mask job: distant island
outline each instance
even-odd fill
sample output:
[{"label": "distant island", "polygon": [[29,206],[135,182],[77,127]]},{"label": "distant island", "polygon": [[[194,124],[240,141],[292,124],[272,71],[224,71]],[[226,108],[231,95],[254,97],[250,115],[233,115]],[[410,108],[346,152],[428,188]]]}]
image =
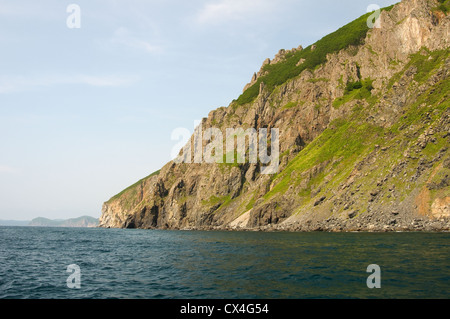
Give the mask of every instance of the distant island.
[{"label": "distant island", "polygon": [[41,217],[35,218],[27,225],[31,226],[35,226],[58,227],[98,227],[98,219],[88,216],[83,216],[81,217],[63,220],[53,220]]},{"label": "distant island", "polygon": [[[113,196],[103,204],[99,227],[112,228],[226,230],[335,231],[450,231],[450,71],[450,45],[448,33],[450,26],[450,0],[403,0],[397,4],[380,10],[380,27],[371,26],[372,13],[367,13],[305,48],[280,49],[273,58],[266,58],[238,97],[229,104],[208,112],[175,158],[160,169]],[[270,159],[265,149],[261,160],[255,152],[261,132],[267,133],[271,130]],[[246,147],[246,139],[253,145],[252,150]],[[275,170],[267,170],[269,162]],[[269,142],[261,143],[267,149]]]},{"label": "distant island", "polygon": [[1,220],[0,221],[0,226],[29,226],[52,227],[97,227],[99,222],[100,221],[96,218],[88,216],[80,216],[82,217],[67,219],[56,219],[54,220],[42,217],[37,217],[30,221]]}]

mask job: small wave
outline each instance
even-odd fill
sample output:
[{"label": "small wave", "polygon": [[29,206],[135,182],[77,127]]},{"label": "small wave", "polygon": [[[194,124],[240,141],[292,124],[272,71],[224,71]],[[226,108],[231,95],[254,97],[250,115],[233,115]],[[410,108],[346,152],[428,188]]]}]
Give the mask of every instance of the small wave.
[{"label": "small wave", "polygon": [[[111,230],[92,231],[56,230],[42,228],[38,230],[17,229],[1,235],[21,240],[0,241],[1,262],[0,277],[0,298],[85,298],[94,299],[117,298],[152,298],[156,299],[177,298],[290,298],[339,296],[353,298],[378,296],[368,291],[365,281],[368,275],[366,269],[369,264],[378,263],[382,269],[384,290],[389,297],[410,296],[426,296],[430,298],[447,298],[450,281],[448,274],[449,233],[436,236],[425,234],[404,234],[396,236],[370,235],[354,233],[331,237],[326,234],[290,235],[271,233],[254,234],[234,232],[230,233],[198,232],[156,232]],[[69,289],[65,283],[68,277],[67,266],[74,263],[81,267],[81,289]],[[71,238],[56,244],[62,238]]]}]

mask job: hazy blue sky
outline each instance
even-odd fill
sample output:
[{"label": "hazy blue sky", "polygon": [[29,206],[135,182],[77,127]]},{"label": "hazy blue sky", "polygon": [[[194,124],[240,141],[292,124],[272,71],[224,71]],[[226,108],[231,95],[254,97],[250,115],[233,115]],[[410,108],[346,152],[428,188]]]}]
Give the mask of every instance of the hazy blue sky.
[{"label": "hazy blue sky", "polygon": [[[281,48],[290,49],[301,44],[305,47],[365,13],[368,6],[374,2],[382,7],[398,2],[386,0],[305,1],[301,0],[193,0],[189,1],[167,0],[98,0],[80,1],[42,0],[0,0],[0,219],[26,220],[39,216],[51,218],[69,218],[83,215],[100,216],[102,203],[121,190],[164,165],[170,158],[171,149],[178,141],[171,141],[171,132],[178,127],[193,129],[194,121],[206,117],[211,110],[228,104],[241,93],[244,86],[266,58],[272,58]],[[77,3],[81,9],[81,29],[67,28],[67,5]]]}]

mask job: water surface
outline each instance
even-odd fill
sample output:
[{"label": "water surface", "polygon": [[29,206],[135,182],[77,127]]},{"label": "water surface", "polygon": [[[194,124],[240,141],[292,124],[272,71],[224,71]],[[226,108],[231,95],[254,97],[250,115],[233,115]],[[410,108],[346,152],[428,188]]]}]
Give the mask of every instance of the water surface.
[{"label": "water surface", "polygon": [[[219,232],[69,228],[0,227],[0,298],[54,298],[58,299],[77,298],[103,299],[108,298],[159,298],[247,299],[251,298],[276,299],[343,298],[448,298],[450,290],[449,233],[274,233],[252,232]],[[378,264],[381,269],[381,289],[368,289],[366,282],[369,275],[366,271],[369,264]],[[67,287],[67,265],[77,264],[81,270],[81,289],[71,289]]]}]

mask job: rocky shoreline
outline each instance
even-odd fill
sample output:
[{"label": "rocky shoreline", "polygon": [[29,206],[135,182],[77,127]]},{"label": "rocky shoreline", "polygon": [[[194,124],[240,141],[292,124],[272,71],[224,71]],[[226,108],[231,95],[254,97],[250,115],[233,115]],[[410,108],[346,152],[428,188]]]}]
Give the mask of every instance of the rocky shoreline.
[{"label": "rocky shoreline", "polygon": [[[424,217],[419,217],[408,219],[400,219],[393,215],[393,218],[387,223],[376,218],[366,224],[363,220],[370,220],[370,217],[365,216],[358,220],[344,220],[333,217],[323,221],[309,222],[302,224],[298,223],[284,224],[270,224],[265,226],[249,227],[213,226],[188,227],[184,228],[170,228],[170,230],[193,231],[250,231],[273,232],[340,232],[344,233],[349,232],[436,232],[450,232],[450,218],[432,219]],[[152,228],[155,229],[165,229],[163,228]]]},{"label": "rocky shoreline", "polygon": [[308,232],[446,232],[450,231],[450,219],[433,220],[429,220],[422,218],[414,218],[409,224],[405,223],[397,224],[393,222],[389,224],[377,223],[370,224],[365,225],[361,223],[346,223],[336,219],[331,219],[323,222],[313,223],[306,225],[299,225],[279,226],[271,227],[271,225],[263,227],[262,230],[271,229],[279,231]]}]

